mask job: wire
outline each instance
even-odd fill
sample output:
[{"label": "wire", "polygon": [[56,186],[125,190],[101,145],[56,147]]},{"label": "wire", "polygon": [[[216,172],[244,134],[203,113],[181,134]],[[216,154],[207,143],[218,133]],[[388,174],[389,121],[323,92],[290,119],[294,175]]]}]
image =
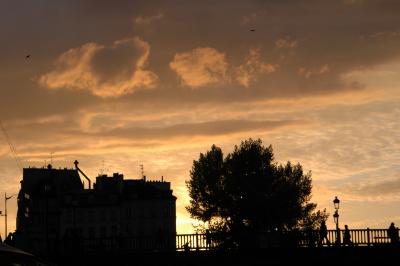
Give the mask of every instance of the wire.
[{"label": "wire", "polygon": [[19,158],[17,151],[15,147],[12,143],[10,138],[1,120],[0,121],[0,127],[4,134],[6,141],[8,144],[12,155],[17,165],[18,169],[22,172],[23,169],[22,164]]}]

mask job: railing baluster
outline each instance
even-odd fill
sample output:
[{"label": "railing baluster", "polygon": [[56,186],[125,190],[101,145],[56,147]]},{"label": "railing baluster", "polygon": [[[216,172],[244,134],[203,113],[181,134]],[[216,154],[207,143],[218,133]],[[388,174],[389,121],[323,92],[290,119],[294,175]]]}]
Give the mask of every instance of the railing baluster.
[{"label": "railing baluster", "polygon": [[382,243],[382,237],[381,230],[378,230],[379,239],[379,243]]},{"label": "railing baluster", "polygon": [[[175,243],[175,250],[180,251],[185,250],[186,243],[191,251],[202,251],[217,248],[218,244],[214,234],[202,234],[197,233],[193,234],[177,234],[175,240],[171,239],[166,239],[161,245],[155,237],[126,237],[118,239],[112,238],[92,238],[82,239],[81,243],[83,252],[92,252],[102,248],[109,251],[122,250],[126,251],[133,250],[166,250],[170,248],[172,243]],[[254,242],[254,247],[266,248],[283,246],[286,242],[285,239],[293,239],[298,247],[308,247],[318,243],[319,230],[314,231],[301,231],[296,234],[289,232],[269,232],[271,233],[263,232],[257,234],[252,238]],[[356,246],[371,246],[379,244],[387,245],[391,242],[386,229],[373,229],[368,228],[364,229],[350,229],[351,239]],[[336,239],[336,230],[328,230],[327,237],[330,243],[334,246]],[[67,244],[60,244],[60,249],[64,250],[68,248]],[[327,245],[325,238],[322,243],[325,248]],[[343,230],[340,230],[340,236],[343,237]]]}]

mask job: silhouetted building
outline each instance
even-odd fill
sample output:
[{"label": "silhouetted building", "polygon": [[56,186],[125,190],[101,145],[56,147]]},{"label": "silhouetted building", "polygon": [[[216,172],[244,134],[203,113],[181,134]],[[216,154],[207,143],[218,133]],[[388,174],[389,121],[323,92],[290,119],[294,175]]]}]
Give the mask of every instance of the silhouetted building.
[{"label": "silhouetted building", "polygon": [[85,188],[78,172],[88,177],[78,168],[76,163],[76,169],[53,169],[50,164],[48,168],[25,168],[18,198],[17,229],[15,236],[16,245],[20,248],[44,254],[52,252],[62,252],[68,250],[68,243],[77,248],[78,244],[86,246],[102,243],[106,240],[108,249],[125,249],[141,248],[141,243],[135,242],[136,246],[131,245],[133,239],[146,239],[146,248],[164,248],[175,249],[176,221],[176,198],[172,193],[169,182],[162,181],[146,181],[145,178],[134,180],[124,180],[124,175],[116,173],[111,176],[103,175],[97,176],[93,189]]}]

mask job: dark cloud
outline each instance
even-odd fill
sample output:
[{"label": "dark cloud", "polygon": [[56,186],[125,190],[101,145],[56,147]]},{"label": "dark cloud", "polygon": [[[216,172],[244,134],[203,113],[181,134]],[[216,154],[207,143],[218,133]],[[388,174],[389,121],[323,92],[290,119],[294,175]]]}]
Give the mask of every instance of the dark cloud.
[{"label": "dark cloud", "polygon": [[[151,92],[139,92],[120,100],[132,102],[132,108],[141,108],[142,104],[173,105],[177,108],[184,102],[189,104],[247,101],[263,99],[301,97],[311,95],[330,94],[344,91],[364,89],[364,85],[359,80],[343,81],[342,76],[355,69],[367,69],[399,57],[400,53],[399,17],[400,7],[398,1],[338,1],[222,1],[193,1],[189,2],[173,1],[166,3],[162,1],[143,2],[135,1],[120,1],[116,3],[107,1],[44,1],[38,3],[28,2],[21,6],[14,1],[6,1],[1,12],[0,56],[3,63],[0,67],[0,81],[4,88],[10,81],[12,89],[1,89],[0,94],[4,110],[14,109],[9,99],[17,99],[27,110],[32,109],[28,114],[44,113],[82,108],[86,105],[98,104],[95,97],[88,97],[84,91],[70,93],[38,92],[37,84],[29,81],[53,70],[53,62],[59,55],[71,49],[93,42],[108,48],[95,57],[94,71],[108,81],[117,75],[127,75],[126,66],[140,55],[122,45],[117,49],[111,45],[116,41],[134,36],[140,37],[152,47],[149,57],[149,68],[159,77],[160,85]],[[260,49],[260,61],[279,67],[272,73],[260,74],[248,88],[229,82],[215,90],[206,86],[202,92],[182,90],[179,77],[168,67],[176,54],[188,52],[199,47],[210,47],[226,54],[226,60],[232,69],[243,64],[250,49]],[[153,18],[162,18],[162,23],[150,23],[136,27],[135,18]],[[62,102],[63,108],[55,108],[49,104],[59,97],[63,98]],[[29,108],[37,102],[44,102],[45,107]],[[23,56],[27,53],[33,54],[28,63]],[[248,31],[249,23],[255,28],[254,32]],[[329,71],[320,71],[325,65]],[[23,110],[14,112],[24,114]],[[244,23],[246,17],[251,19]]]},{"label": "dark cloud", "polygon": [[[376,195],[375,199],[391,200],[399,197],[398,154],[398,77],[398,61],[400,57],[400,0],[334,0],[330,1],[256,0],[243,1],[225,0],[162,1],[54,0],[2,0],[0,11],[0,116],[25,164],[30,162],[38,166],[50,159],[50,152],[54,152],[62,167],[70,165],[77,158],[86,162],[89,172],[96,173],[104,156],[113,161],[112,169],[123,166],[124,173],[135,173],[137,164],[145,164],[148,169],[157,169],[158,175],[172,175],[181,197],[187,195],[184,183],[192,161],[213,142],[229,149],[246,137],[261,137],[273,145],[279,161],[298,161],[313,171],[316,182],[315,196],[331,207],[332,193],[343,193],[343,202],[349,202],[346,197],[364,200],[370,195]],[[90,43],[100,50],[86,66],[96,81],[90,89],[70,90],[65,87],[54,90],[39,86],[40,77],[58,70],[54,63],[59,57],[72,49],[79,49]],[[224,55],[223,78],[213,82],[197,82],[196,90],[182,83],[183,74],[188,78],[214,70],[206,64],[198,64],[202,56],[185,61],[188,70],[179,76],[169,65],[176,57],[205,46]],[[98,84],[109,84],[116,80],[127,80],[129,70],[137,70],[137,61],[147,55],[138,80],[152,73],[158,77],[157,86],[149,90],[138,89],[117,98],[102,98],[92,94],[99,89]],[[7,143],[3,141],[0,147],[1,184],[4,190],[17,192],[20,176],[8,151]],[[130,49],[129,45],[114,45],[119,41],[138,37],[148,49]],[[369,218],[384,219],[362,206],[345,208],[350,213],[365,212]],[[366,104],[361,108],[351,108],[358,103]],[[310,127],[302,128],[308,121],[314,122]],[[326,184],[327,190],[317,189]],[[396,213],[396,205],[389,209]]]},{"label": "dark cloud", "polygon": [[25,79],[21,80],[17,78],[16,80],[6,79],[8,80],[2,79],[2,82],[0,92],[0,118],[4,121],[12,121],[19,120],[36,119],[40,117],[45,117],[59,114],[66,115],[75,112],[80,109],[89,105],[101,104],[101,100],[97,99],[89,93],[85,92],[77,94],[71,91],[48,91],[38,87],[35,80]]},{"label": "dark cloud", "polygon": [[130,40],[123,40],[110,47],[106,47],[94,55],[91,64],[93,70],[95,74],[101,77],[101,82],[106,82],[111,79],[111,80],[116,78],[121,79],[126,79],[130,78],[131,74],[136,68],[136,64],[145,51],[139,51]]},{"label": "dark cloud", "polygon": [[214,136],[219,135],[225,135],[257,130],[258,131],[267,131],[287,126],[307,124],[305,121],[262,121],[240,120],[224,120],[220,121],[214,121],[198,123],[193,123],[179,124],[170,126],[158,127],[127,127],[96,133],[93,135],[102,136],[136,139],[146,139],[151,140],[164,139],[168,139],[176,137]]},{"label": "dark cloud", "polygon": [[131,93],[138,89],[144,89],[153,88],[157,80],[157,75],[152,72],[145,69],[150,51],[150,45],[139,38],[135,37],[115,41],[113,45],[108,47],[95,43],[89,43],[85,44],[80,47],[71,49],[59,56],[56,62],[56,69],[41,76],[39,82],[44,88],[53,89],[88,90],[93,94],[100,97],[119,97],[123,95]]},{"label": "dark cloud", "polygon": [[347,192],[349,193],[358,195],[366,197],[387,196],[389,196],[389,197],[394,194],[400,194],[400,178],[396,178],[394,179],[385,181],[375,182],[376,183],[361,184],[355,185],[357,184],[349,185],[347,187]]}]

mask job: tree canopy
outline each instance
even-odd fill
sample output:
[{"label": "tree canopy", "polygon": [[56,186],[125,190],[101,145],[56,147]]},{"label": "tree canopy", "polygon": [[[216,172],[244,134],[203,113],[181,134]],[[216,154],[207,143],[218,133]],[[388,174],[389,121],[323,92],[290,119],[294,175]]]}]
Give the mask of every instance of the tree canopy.
[{"label": "tree canopy", "polygon": [[311,172],[304,173],[301,165],[288,162],[282,165],[275,162],[272,146],[265,147],[260,139],[256,140],[248,139],[243,142],[224,158],[221,148],[214,145],[205,154],[201,153],[198,160],[194,160],[190,175],[190,179],[186,182],[191,200],[186,208],[192,217],[203,222],[204,228],[211,232],[221,232],[234,234],[236,232],[265,232],[281,230],[306,229],[315,229],[322,220],[326,220],[327,216],[325,211],[316,211],[316,204],[310,202],[311,198],[312,186]]}]

